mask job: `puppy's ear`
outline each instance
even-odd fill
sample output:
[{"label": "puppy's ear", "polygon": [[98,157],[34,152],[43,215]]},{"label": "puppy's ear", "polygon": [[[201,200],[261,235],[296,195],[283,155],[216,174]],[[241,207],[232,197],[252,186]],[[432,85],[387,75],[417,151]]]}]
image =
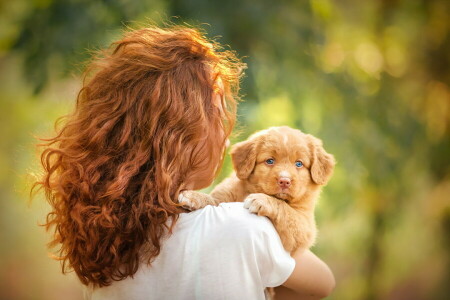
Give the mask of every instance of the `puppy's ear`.
[{"label": "puppy's ear", "polygon": [[312,150],[311,167],[311,175],[312,179],[316,184],[321,185],[325,185],[331,177],[334,169],[335,163],[334,156],[330,154],[325,151],[322,145],[322,141],[310,135],[310,149]]},{"label": "puppy's ear", "polygon": [[244,180],[248,178],[252,172],[254,168],[256,161],[256,142],[252,140],[247,140],[242,142],[235,144],[232,148],[230,152],[234,169],[235,169],[237,177],[242,180]]}]

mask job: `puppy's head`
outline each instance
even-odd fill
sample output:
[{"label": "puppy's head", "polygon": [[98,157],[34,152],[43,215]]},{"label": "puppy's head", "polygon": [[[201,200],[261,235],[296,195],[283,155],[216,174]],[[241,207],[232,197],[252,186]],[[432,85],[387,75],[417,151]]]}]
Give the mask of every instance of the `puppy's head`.
[{"label": "puppy's head", "polygon": [[238,178],[248,182],[253,192],[258,192],[267,194],[290,201],[303,198],[309,192],[328,182],[334,169],[335,161],[333,156],[325,151],[320,140],[309,134],[305,134],[298,130],[285,126],[281,127],[274,127],[255,133],[248,140],[235,144],[231,151],[232,162]]}]

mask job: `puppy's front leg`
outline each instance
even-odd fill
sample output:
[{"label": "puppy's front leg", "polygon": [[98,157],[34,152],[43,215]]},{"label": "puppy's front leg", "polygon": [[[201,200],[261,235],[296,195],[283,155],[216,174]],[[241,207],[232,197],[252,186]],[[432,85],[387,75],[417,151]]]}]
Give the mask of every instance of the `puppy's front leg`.
[{"label": "puppy's front leg", "polygon": [[295,252],[298,248],[307,249],[313,245],[316,235],[316,229],[313,215],[307,212],[303,212],[295,209],[290,206],[284,201],[268,195],[260,193],[250,194],[244,202],[244,207],[248,208],[250,212],[255,213],[259,215],[268,217],[272,222],[278,233],[285,249],[291,253]]},{"label": "puppy's front leg", "polygon": [[186,190],[181,192],[180,193],[178,199],[179,204],[184,208],[189,210],[192,211],[200,209],[208,205],[216,205],[216,200],[215,202],[214,198],[207,194],[191,190]]},{"label": "puppy's front leg", "polygon": [[217,204],[224,202],[239,202],[243,201],[248,194],[246,190],[244,182],[238,179],[234,173],[232,175],[224,180],[214,188],[210,195],[213,197]]},{"label": "puppy's front leg", "polygon": [[185,208],[191,210],[195,210],[200,209],[208,205],[218,205],[223,202],[238,202],[243,201],[245,197],[248,193],[245,188],[244,183],[237,178],[235,174],[233,174],[224,180],[214,188],[210,195],[205,194],[200,192],[187,190],[180,193],[179,198],[179,203]]}]

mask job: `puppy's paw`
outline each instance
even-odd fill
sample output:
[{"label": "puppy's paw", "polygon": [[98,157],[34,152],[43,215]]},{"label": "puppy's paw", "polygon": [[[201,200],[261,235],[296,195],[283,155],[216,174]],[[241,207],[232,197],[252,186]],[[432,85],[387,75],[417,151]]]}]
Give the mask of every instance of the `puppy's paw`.
[{"label": "puppy's paw", "polygon": [[273,205],[271,197],[270,197],[265,194],[259,193],[256,193],[248,195],[244,201],[244,207],[248,209],[252,213],[254,213],[262,216],[266,216],[270,218],[274,216],[275,212],[274,205]]},{"label": "puppy's paw", "polygon": [[181,191],[178,197],[178,201],[181,206],[186,209],[192,211],[200,209],[204,207],[212,202],[209,195],[195,191],[186,190],[186,191]]}]

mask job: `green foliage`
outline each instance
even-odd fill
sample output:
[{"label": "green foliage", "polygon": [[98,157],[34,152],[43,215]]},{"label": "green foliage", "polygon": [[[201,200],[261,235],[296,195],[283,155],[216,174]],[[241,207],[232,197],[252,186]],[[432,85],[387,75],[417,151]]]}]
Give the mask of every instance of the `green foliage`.
[{"label": "green foliage", "polygon": [[[48,0],[13,6],[1,13],[6,17],[0,45],[2,88],[0,94],[0,128],[7,128],[2,135],[5,146],[1,147],[0,190],[3,209],[0,213],[3,229],[16,226],[15,219],[7,216],[21,209],[24,196],[14,194],[11,184],[22,190],[25,182],[8,173],[24,174],[35,159],[30,155],[31,131],[41,135],[48,130],[55,116],[72,107],[76,89],[67,92],[72,83],[63,77],[87,58],[86,48],[104,47],[114,39],[125,23],[150,17],[158,22],[159,15],[180,16],[172,21],[202,24],[211,37],[221,36],[220,40],[243,56],[249,67],[243,85],[244,101],[239,107],[240,135],[233,137],[233,142],[244,139],[254,131],[271,126],[286,124],[315,135],[324,141],[325,148],[337,158],[338,164],[332,181],[324,190],[317,211],[318,225],[321,233],[315,251],[331,266],[339,282],[331,299],[443,299],[449,294],[450,266],[448,251],[450,244],[450,41],[449,2],[441,0],[419,1],[334,1],[324,0],[298,1],[205,1],[137,1],[115,0],[106,1]],[[29,238],[24,227],[2,231],[1,237],[23,246]],[[49,275],[40,279],[44,283],[60,284],[64,278]],[[0,258],[18,262],[19,258],[3,247]],[[37,261],[44,266],[44,258],[21,253],[19,257]],[[218,181],[232,172],[228,158]],[[15,70],[19,61],[23,63],[25,76],[19,75]],[[32,244],[44,250],[43,243],[40,239]],[[11,273],[4,272],[8,282],[13,282]],[[46,298],[48,290],[40,289],[42,297]],[[32,97],[30,89],[42,92]],[[66,98],[54,105],[55,97]],[[9,163],[15,160],[24,161],[17,165]],[[23,299],[32,298],[20,293]]]},{"label": "green foliage", "polygon": [[39,92],[47,83],[49,74],[55,67],[59,69],[58,75],[64,75],[75,66],[89,58],[89,53],[85,50],[107,47],[120,28],[118,24],[126,25],[132,20],[139,18],[140,12],[155,8],[146,1],[110,0],[51,0],[47,1],[35,1],[33,6],[21,22],[20,31],[11,50],[20,52],[24,59],[25,78],[33,84],[35,92]]}]

